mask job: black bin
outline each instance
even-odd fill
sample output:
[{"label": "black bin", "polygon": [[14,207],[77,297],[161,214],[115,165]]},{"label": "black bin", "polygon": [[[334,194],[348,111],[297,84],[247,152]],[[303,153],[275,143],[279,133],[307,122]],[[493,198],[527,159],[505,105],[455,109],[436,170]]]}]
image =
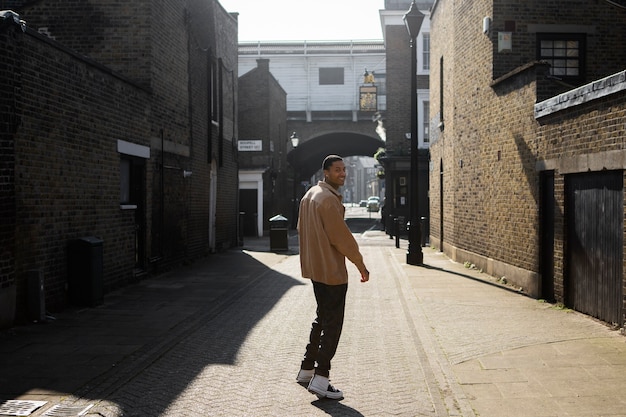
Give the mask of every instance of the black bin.
[{"label": "black bin", "polygon": [[288,251],[288,219],[281,215],[277,215],[269,219],[270,227],[270,251]]},{"label": "black bin", "polygon": [[68,294],[70,304],[78,306],[86,306],[93,307],[103,303],[103,241],[97,237],[90,236],[72,240],[68,244]]}]

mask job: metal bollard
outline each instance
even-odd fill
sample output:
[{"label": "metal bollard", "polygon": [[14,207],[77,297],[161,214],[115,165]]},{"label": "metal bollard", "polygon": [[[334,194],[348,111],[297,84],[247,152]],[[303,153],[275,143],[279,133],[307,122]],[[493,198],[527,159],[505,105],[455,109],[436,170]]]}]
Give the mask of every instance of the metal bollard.
[{"label": "metal bollard", "polygon": [[394,227],[395,243],[395,247],[398,248],[400,247],[400,236],[399,223],[399,219],[398,217],[394,217]]},{"label": "metal bollard", "polygon": [[421,232],[421,245],[422,247],[426,246],[428,234],[426,229],[428,217],[422,217],[420,218]]}]

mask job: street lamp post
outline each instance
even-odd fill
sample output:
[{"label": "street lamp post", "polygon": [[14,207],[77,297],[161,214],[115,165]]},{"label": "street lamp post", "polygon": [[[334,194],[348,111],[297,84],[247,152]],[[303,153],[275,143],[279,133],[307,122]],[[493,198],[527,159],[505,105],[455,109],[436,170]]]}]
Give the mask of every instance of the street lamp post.
[{"label": "street lamp post", "polygon": [[416,80],[417,66],[417,38],[423,21],[425,16],[418,10],[415,0],[413,0],[409,9],[403,17],[404,22],[410,37],[411,61],[411,132],[409,199],[410,222],[409,229],[409,244],[406,259],[407,264],[414,265],[423,265],[423,255],[421,245],[421,233],[418,212],[418,179],[419,175],[418,166],[418,144],[417,121],[417,84]]},{"label": "street lamp post", "polygon": [[292,229],[296,229],[297,225],[298,208],[297,195],[297,187],[299,180],[298,170],[297,166],[296,153],[295,151],[299,144],[299,139],[295,131],[294,131],[290,137],[291,142],[293,150],[292,149],[293,155],[292,161],[293,169],[293,187],[292,210]]}]

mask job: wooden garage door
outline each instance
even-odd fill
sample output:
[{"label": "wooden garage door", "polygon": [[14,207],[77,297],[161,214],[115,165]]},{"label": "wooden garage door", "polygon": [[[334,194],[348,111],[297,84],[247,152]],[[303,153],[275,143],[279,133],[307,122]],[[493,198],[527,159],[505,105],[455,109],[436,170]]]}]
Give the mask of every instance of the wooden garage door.
[{"label": "wooden garage door", "polygon": [[598,318],[608,323],[623,324],[622,311],[622,273],[623,251],[623,176],[622,171],[600,172],[571,175],[566,178],[567,218],[567,274],[565,282],[566,304],[573,309]]}]

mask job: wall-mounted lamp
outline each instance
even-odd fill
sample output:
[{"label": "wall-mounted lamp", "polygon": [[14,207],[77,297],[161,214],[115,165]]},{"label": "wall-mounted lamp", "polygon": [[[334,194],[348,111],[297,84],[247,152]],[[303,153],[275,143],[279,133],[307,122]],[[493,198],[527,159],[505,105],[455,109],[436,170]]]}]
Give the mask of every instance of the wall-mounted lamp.
[{"label": "wall-mounted lamp", "polygon": [[191,177],[192,173],[192,171],[189,171],[183,170],[183,177],[186,178]]},{"label": "wall-mounted lamp", "polygon": [[294,131],[290,137],[291,142],[292,146],[294,149],[298,147],[299,143],[299,139],[295,131]]},{"label": "wall-mounted lamp", "polygon": [[491,28],[491,18],[487,16],[483,18],[482,25],[482,29],[484,34],[489,34],[489,32]]}]

